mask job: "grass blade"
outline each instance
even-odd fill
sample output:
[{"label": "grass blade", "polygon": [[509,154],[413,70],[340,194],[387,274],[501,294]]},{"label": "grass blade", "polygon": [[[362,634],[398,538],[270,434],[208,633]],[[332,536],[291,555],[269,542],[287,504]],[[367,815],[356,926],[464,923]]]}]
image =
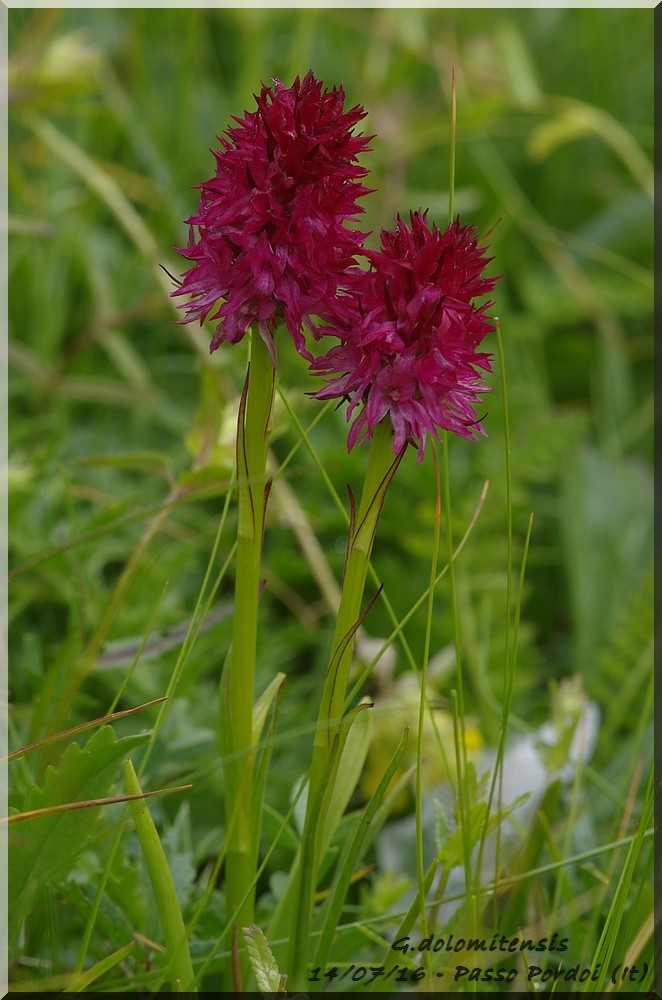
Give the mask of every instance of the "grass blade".
[{"label": "grass blade", "polygon": [[129,955],[136,945],[136,941],[132,941],[101,960],[75,980],[74,982],[63,990],[63,993],[68,993],[81,992],[122,961]]},{"label": "grass blade", "polygon": [[[170,978],[174,992],[196,992],[196,982],[189,951],[186,931],[179,903],[165,854],[157,831],[145,801],[132,801],[131,808],[137,833],[146,863],[164,933],[164,938],[168,954]],[[127,792],[132,795],[143,795],[132,762],[128,759],[125,766],[125,780]]]}]

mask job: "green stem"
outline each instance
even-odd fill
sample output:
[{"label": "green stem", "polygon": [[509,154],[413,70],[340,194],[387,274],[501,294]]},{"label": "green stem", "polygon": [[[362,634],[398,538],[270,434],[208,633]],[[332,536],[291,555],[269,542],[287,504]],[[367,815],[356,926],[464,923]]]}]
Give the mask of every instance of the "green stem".
[{"label": "green stem", "polygon": [[253,922],[254,900],[253,884],[257,859],[257,841],[252,814],[253,743],[252,726],[259,594],[261,587],[261,562],[264,519],[268,489],[266,474],[267,451],[275,384],[275,371],[267,345],[255,331],[252,336],[250,363],[239,411],[237,438],[238,522],[232,645],[224,668],[221,691],[221,743],[224,765],[227,834],[226,889],[227,918],[240,928]]},{"label": "green stem", "polygon": [[324,827],[328,795],[324,795],[324,784],[335,776],[330,770],[333,747],[337,751],[356,634],[361,618],[361,607],[374,536],[387,489],[404,454],[404,448],[394,457],[391,420],[383,420],[375,429],[358,512],[352,511],[341,597],[315,732],[308,795],[308,801],[300,859],[298,883],[299,901],[294,909],[290,948],[290,980],[296,989],[303,988],[313,915],[314,896],[320,859],[319,843]]},{"label": "green stem", "polygon": [[[427,702],[427,684],[435,591],[435,583],[439,550],[439,542],[441,518],[441,488],[438,458],[434,442],[431,442],[434,464],[436,489],[435,502],[435,516],[426,625],[423,657],[420,675],[420,690],[416,758],[416,806],[415,810],[416,832],[416,862],[421,918],[421,929],[424,936],[428,936],[430,925],[427,912],[427,893],[425,889],[425,876],[423,840],[423,787],[422,783],[423,771],[423,752],[425,713]],[[426,976],[432,982],[432,972],[429,952],[425,951],[424,958]]]}]

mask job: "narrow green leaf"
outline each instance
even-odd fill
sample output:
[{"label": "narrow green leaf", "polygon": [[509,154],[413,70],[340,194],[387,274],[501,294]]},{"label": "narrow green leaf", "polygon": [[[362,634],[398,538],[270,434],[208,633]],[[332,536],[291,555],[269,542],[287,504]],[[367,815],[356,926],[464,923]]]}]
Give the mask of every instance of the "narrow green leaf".
[{"label": "narrow green leaf", "polygon": [[260,831],[262,830],[262,814],[264,802],[264,795],[271,756],[280,700],[286,676],[279,672],[255,704],[253,714],[253,739],[255,744],[259,745],[268,711],[273,704],[273,711],[266,739],[257,751],[253,777],[253,793],[252,813],[254,820],[254,869],[258,868],[257,863]]},{"label": "narrow green leaf", "polygon": [[530,154],[537,159],[544,159],[560,145],[570,142],[588,135],[595,135],[611,147],[631,172],[634,178],[651,197],[653,192],[653,166],[645,153],[630,131],[609,113],[590,104],[579,101],[567,101],[553,118],[542,123],[532,130],[528,144]]},{"label": "narrow green leaf", "polygon": [[310,935],[313,917],[314,897],[319,873],[320,845],[323,836],[329,804],[333,791],[339,763],[349,732],[358,715],[368,706],[362,703],[344,717],[331,745],[324,772],[312,792],[309,786],[306,819],[302,840],[301,852],[298,858],[297,883],[292,886],[298,890],[298,898],[293,909],[293,920],[290,939],[290,972],[294,985],[304,980],[305,969],[309,958]]},{"label": "narrow green leaf", "polygon": [[[408,936],[416,920],[420,915],[420,900],[418,892],[411,903],[394,936],[394,940]],[[434,858],[425,875],[423,888],[426,898],[431,888],[438,867],[438,860]],[[392,959],[392,952],[389,947],[382,958],[380,964],[385,966],[391,957]],[[372,990],[379,980],[375,979]]]},{"label": "narrow green leaf", "polygon": [[286,822],[284,816],[276,809],[267,802],[263,802],[262,832],[269,842],[273,842],[273,838],[277,835],[279,836],[279,847],[294,854],[298,849],[300,841],[293,825]]},{"label": "narrow green leaf", "polygon": [[[142,801],[131,801],[131,808],[137,833],[146,863],[164,933],[164,938],[169,960],[169,975],[174,992],[197,992],[195,979],[189,951],[186,931],[173,880],[159,836],[146,803]],[[125,765],[125,783],[128,794],[141,794],[141,789],[132,762],[128,759]]]},{"label": "narrow green leaf", "polygon": [[[655,793],[655,770],[651,767],[649,771],[646,795],[637,824],[636,832],[630,844],[629,849],[619,876],[614,898],[608,912],[606,920],[596,948],[593,960],[608,968],[614,961],[627,912],[630,887],[636,871],[637,862],[644,847],[644,840],[652,831],[648,829],[653,812]],[[597,992],[598,985],[587,984],[587,992]],[[650,860],[645,868],[650,871]]]},{"label": "narrow green leaf", "polygon": [[353,834],[347,838],[343,852],[338,864],[329,895],[322,910],[322,919],[321,932],[313,964],[323,967],[327,964],[334,935],[339,922],[348,886],[370,829],[375,820],[377,812],[384,799],[390,783],[400,764],[406,748],[409,730],[405,730],[387,768],[376,789],[363,811],[357,823]]},{"label": "narrow green leaf", "polygon": [[139,451],[126,452],[104,455],[105,454],[90,455],[74,460],[73,464],[79,466],[85,466],[104,467],[121,469],[150,471],[164,473],[168,470],[170,462],[169,458],[166,454],[151,450],[137,450]]},{"label": "narrow green leaf", "polygon": [[268,686],[255,702],[253,710],[253,718],[252,737],[254,746],[259,743],[266,718],[271,707],[275,700],[279,697],[286,678],[285,674],[279,672],[272,680]]},{"label": "narrow green leaf", "polygon": [[135,947],[136,941],[134,940],[107,956],[81,975],[71,984],[62,991],[65,993],[81,992],[124,959],[126,958]]}]

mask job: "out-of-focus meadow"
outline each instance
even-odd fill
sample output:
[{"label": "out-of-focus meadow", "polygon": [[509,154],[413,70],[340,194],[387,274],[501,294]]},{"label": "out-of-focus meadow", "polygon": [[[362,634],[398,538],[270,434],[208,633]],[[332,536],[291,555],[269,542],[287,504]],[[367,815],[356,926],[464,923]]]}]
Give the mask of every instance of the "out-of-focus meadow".
[{"label": "out-of-focus meadow", "polygon": [[[421,207],[442,227],[448,219],[451,74],[458,90],[454,211],[488,235],[507,377],[512,488],[509,502],[500,371],[496,358],[484,407],[487,438],[449,442],[453,536],[462,538],[490,481],[480,511],[455,567],[456,621],[446,579],[439,585],[431,639],[434,694],[449,743],[456,629],[460,636],[468,740],[480,773],[497,750],[503,697],[509,516],[512,520],[515,588],[531,511],[534,517],[522,594],[507,757],[510,774],[526,788],[532,752],[543,769],[526,817],[513,826],[520,846],[505,875],[552,867],[501,895],[494,925],[559,930],[571,939],[570,964],[591,965],[605,929],[615,966],[630,952],[641,966],[650,950],[650,838],[641,843],[630,872],[623,840],[641,819],[652,752],[652,11],[630,9],[327,9],[10,9],[9,222],[10,743],[12,748],[165,695],[196,605],[232,474],[236,411],[247,359],[246,343],[208,355],[209,330],[177,325],[169,276],[184,271],[185,219],[197,209],[199,184],[215,171],[210,147],[271,76],[288,84],[311,69],[328,86],[343,83],[349,105],[363,104],[372,147],[364,220],[375,246],[380,228]],[[133,949],[100,970],[93,986],[112,991],[151,989],[158,980],[160,925],[132,832],[110,853],[123,816],[120,805],[74,812],[54,825],[47,858],[17,836],[10,976],[23,989],[58,988],[141,935]],[[346,526],[308,450],[300,446],[272,494],[266,531],[257,690],[280,670],[288,676],[277,725],[263,830],[265,849],[284,817],[307,758],[343,564]],[[146,788],[192,783],[192,789],[151,803],[186,919],[194,914],[225,831],[218,743],[218,678],[230,637],[231,564],[186,660],[143,779]],[[410,449],[386,500],[372,561],[399,620],[428,587],[435,508],[433,466]],[[370,964],[374,943],[362,930],[403,907],[416,874],[407,840],[414,799],[407,789],[364,861],[373,867],[353,886],[335,960]],[[365,685],[375,703],[371,751],[352,802],[357,808],[379,779],[394,728],[417,724],[410,665],[396,641]],[[61,740],[10,764],[10,805],[20,811],[54,803],[60,794],[85,797],[84,764]],[[282,349],[272,453],[281,464],[300,439],[288,406],[306,428],[320,412],[302,359]],[[337,492],[361,481],[366,449],[347,452],[344,411],[330,409],[311,431],[311,442]],[[200,990],[212,989],[221,958],[212,954],[223,920],[221,893],[214,889],[197,920],[190,944]],[[266,925],[291,860],[298,829],[292,821],[260,878],[258,920]],[[120,793],[121,755],[140,754],[139,734],[155,723],[156,707],[115,722],[117,756],[107,748],[109,792]],[[362,652],[393,629],[381,602],[366,620]],[[415,662],[423,655],[425,606],[404,629]],[[549,722],[558,739],[554,761],[534,741]],[[214,573],[230,552],[235,522],[231,505]],[[562,745],[577,718],[585,721],[588,747]],[[429,788],[446,777],[430,743]],[[107,873],[97,915],[92,917],[102,872]]]}]

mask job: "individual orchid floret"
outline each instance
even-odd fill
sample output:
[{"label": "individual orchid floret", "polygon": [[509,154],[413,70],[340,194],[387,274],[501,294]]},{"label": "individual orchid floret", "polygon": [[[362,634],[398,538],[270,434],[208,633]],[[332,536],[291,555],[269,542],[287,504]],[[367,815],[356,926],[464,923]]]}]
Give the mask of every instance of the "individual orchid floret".
[{"label": "individual orchid floret", "polygon": [[482,382],[482,373],[491,371],[490,355],[476,351],[486,334],[495,328],[485,313],[491,304],[476,305],[474,300],[491,292],[498,278],[481,276],[490,259],[478,244],[474,227],[462,226],[456,219],[443,232],[427,221],[427,213],[413,212],[408,225],[398,216],[396,231],[382,231],[380,251],[364,251],[371,269],[353,268],[344,293],[335,299],[333,321],[323,328],[323,333],[337,337],[341,343],[312,363],[311,372],[332,379],[327,386],[313,395],[322,400],[349,397],[348,422],[356,412],[348,437],[349,450],[357,441],[372,437],[375,426],[388,416],[392,424],[394,452],[399,453],[407,443],[417,443],[422,460],[427,433],[437,437],[440,428],[470,439],[483,432],[474,407],[488,387]]},{"label": "individual orchid floret", "polygon": [[358,156],[368,149],[369,138],[352,131],[366,113],[359,105],[345,112],[343,87],[325,90],[310,72],[287,89],[279,80],[256,96],[257,111],[245,112],[218,142],[215,177],[200,185],[201,199],[198,212],[187,220],[190,230],[188,246],[178,251],[193,263],[174,295],[189,295],[184,321],[219,321],[209,351],[224,342],[237,343],[255,322],[275,361],[272,332],[284,320],[299,353],[310,359],[305,343],[304,326],[312,331],[322,305],[334,299],[366,236],[346,224],[363,211],[356,201],[370,191],[360,182],[368,171],[358,164]]}]

